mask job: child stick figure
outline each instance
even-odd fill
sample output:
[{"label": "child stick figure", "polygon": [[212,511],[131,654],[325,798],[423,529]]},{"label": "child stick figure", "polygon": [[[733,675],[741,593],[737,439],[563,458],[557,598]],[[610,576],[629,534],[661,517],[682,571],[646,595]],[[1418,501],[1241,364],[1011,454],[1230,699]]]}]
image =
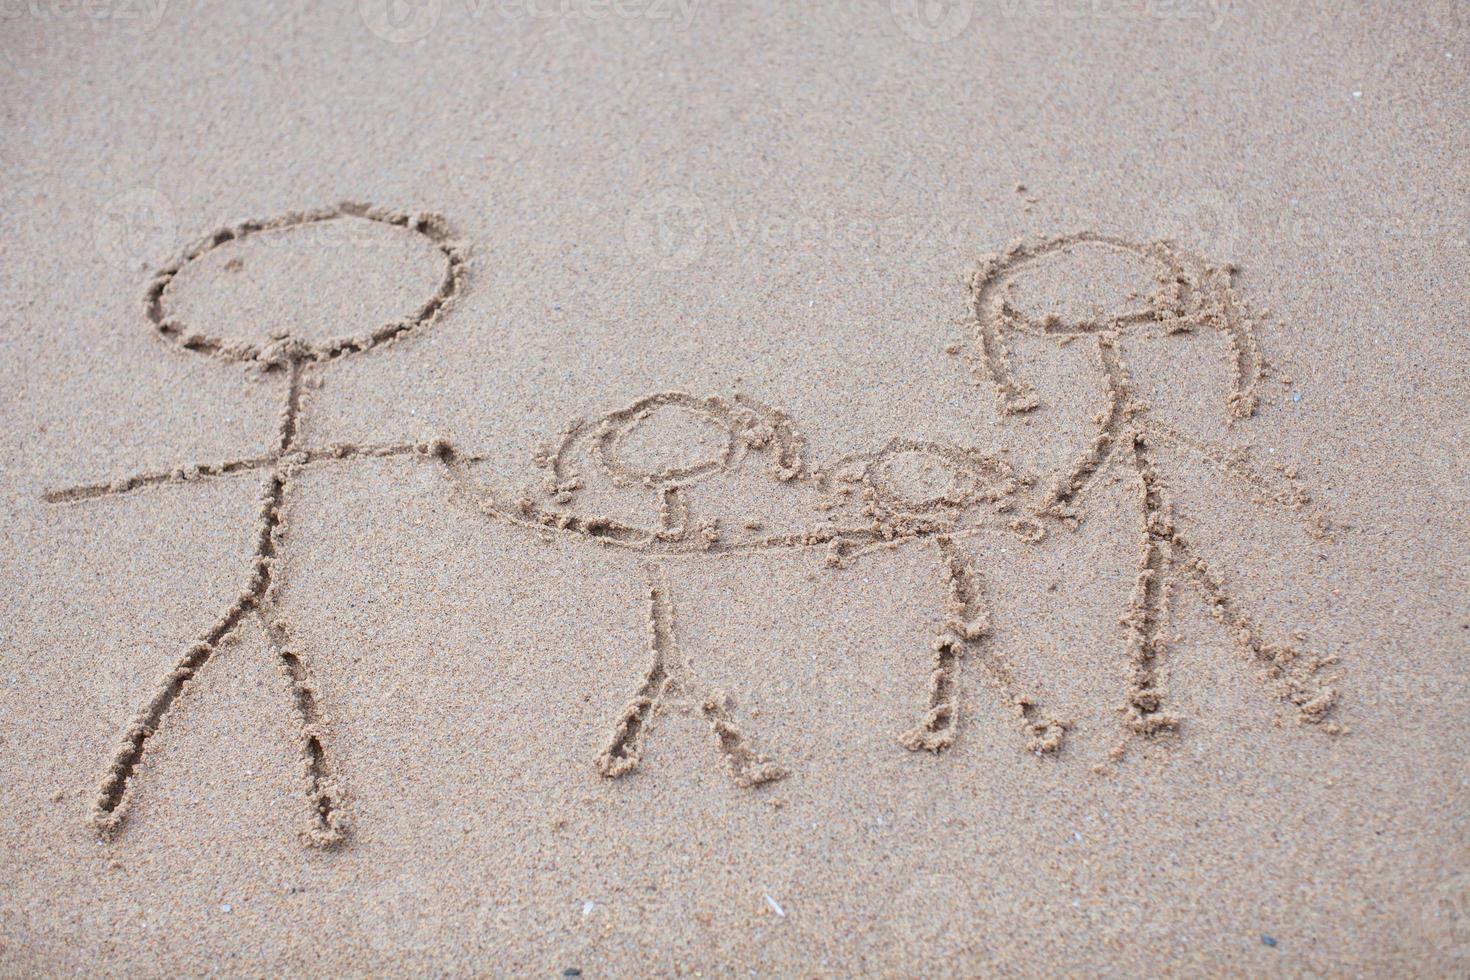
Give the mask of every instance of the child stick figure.
[{"label": "child stick figure", "polygon": [[[1127,723],[1132,734],[1149,735],[1177,728],[1178,718],[1166,710],[1157,670],[1167,647],[1167,590],[1172,583],[1188,580],[1249,658],[1261,664],[1303,722],[1322,723],[1335,705],[1337,693],[1316,675],[1331,660],[1309,656],[1287,644],[1268,641],[1176,524],[1176,508],[1155,449],[1166,444],[1191,454],[1275,504],[1304,513],[1309,530],[1320,532],[1321,517],[1307,510],[1310,499],[1287,470],[1283,481],[1258,472],[1243,456],[1185,437],[1152,417],[1146,404],[1137,397],[1122,349],[1125,336],[1167,338],[1186,337],[1201,327],[1224,331],[1232,347],[1232,383],[1226,406],[1232,419],[1253,414],[1262,362],[1252,323],[1242,312],[1231,288],[1231,269],[1214,267],[1168,243],[1141,244],[1087,232],[1055,238],[1033,246],[1019,246],[981,263],[971,280],[971,330],[1004,415],[1030,411],[1040,403],[1035,391],[1011,371],[1008,337],[1021,332],[1062,342],[1091,338],[1108,399],[1091,446],[1051,487],[1038,511],[1042,516],[1075,525],[1080,516],[1075,506],[1105,467],[1116,461],[1132,469],[1137,481],[1141,552],[1135,588],[1125,620],[1130,677]],[[1012,301],[1011,286],[1016,276],[1045,258],[1082,247],[1100,248],[1149,266],[1159,287],[1130,311],[1066,322],[1054,315],[1038,320],[1019,311]]]},{"label": "child stick figure", "polygon": [[[448,445],[440,455],[460,495],[489,519],[545,536],[556,534],[645,556],[650,666],[635,695],[620,712],[597,761],[599,772],[614,779],[639,767],[652,723],[664,708],[680,704],[703,715],[737,785],[754,786],[781,778],[787,771],[758,753],[734,721],[725,696],[702,682],[677,642],[674,603],[666,567],[673,559],[691,563],[773,552],[817,551],[831,568],[918,542],[933,541],[947,601],[940,631],[932,645],[933,666],[924,718],[899,740],[907,749],[939,752],[952,744],[958,724],[960,658],[975,650],[989,679],[1016,714],[1029,748],[1041,754],[1059,749],[1066,724],[1041,715],[1033,699],[1020,692],[1007,665],[988,648],[989,616],[981,576],[959,547],[960,539],[987,532],[1010,533],[1029,545],[1044,533],[1038,521],[1012,515],[1022,482],[999,458],[957,447],[894,438],[880,452],[846,456],[819,472],[808,471],[802,459],[804,444],[786,414],[742,395],[733,400],[665,391],[645,396],[591,424],[574,419],[536,459],[547,472],[543,493],[514,499],[473,478]],[[690,498],[695,484],[743,473],[743,464],[754,454],[766,454],[769,474],[781,486],[812,489],[823,518],[784,532],[772,531],[761,520],[745,519],[727,527],[701,514]],[[595,488],[605,493],[612,487],[645,495],[646,521],[630,521],[591,512],[577,496]],[[759,499],[752,486],[726,483],[716,492],[728,504]]]},{"label": "child stick figure", "polygon": [[[598,771],[613,779],[637,769],[654,716],[681,697],[704,718],[736,784],[746,788],[782,779],[788,772],[757,751],[734,719],[725,694],[702,682],[677,640],[674,600],[663,558],[679,555],[703,555],[780,547],[783,543],[750,536],[738,541],[709,519],[698,522],[690,507],[690,488],[707,479],[737,471],[751,452],[769,452],[771,474],[782,483],[800,474],[800,442],[783,414],[747,399],[702,398],[677,391],[647,395],[587,426],[578,419],[564,429],[558,446],[541,454],[538,461],[548,470],[546,489],[551,505],[569,505],[588,482],[600,479],[616,487],[647,493],[655,519],[640,528],[570,510],[545,511],[526,500],[520,516],[539,515],[538,526],[549,522],[595,541],[620,544],[649,556],[646,566],[650,666],[634,697],[623,707],[597,760]],[[649,459],[628,448],[633,440],[645,441]]]},{"label": "child stick figure", "polygon": [[[960,723],[960,673],[962,660],[971,653],[979,661],[989,685],[999,694],[1002,705],[1014,714],[1028,750],[1042,756],[1060,750],[1068,724],[1043,713],[1035,698],[1021,689],[1010,666],[992,643],[993,625],[984,578],[961,543],[984,532],[998,532],[1034,546],[1046,533],[1035,519],[1014,517],[1015,506],[1033,482],[996,456],[948,444],[894,439],[877,452],[844,457],[816,476],[832,510],[855,512],[868,522],[869,533],[888,544],[932,542],[940,578],[947,596],[944,619],[931,644],[932,662],[925,715],[918,725],[903,734],[899,743],[911,751],[941,752],[953,745]],[[838,538],[838,547],[829,550],[829,564],[841,565],[849,555]]]},{"label": "child stick figure", "polygon": [[[241,363],[282,381],[282,406],[272,447],[263,455],[212,463],[184,465],[168,471],[140,473],[102,484],[80,485],[47,493],[44,499],[54,503],[74,503],[131,492],[145,487],[201,480],[250,471],[265,471],[248,577],[236,598],[165,673],[125,730],[98,791],[91,816],[101,832],[114,833],[124,824],[134,790],[136,771],[150,739],[179,697],[218,647],[252,615],[259,621],[291,692],[311,818],[306,837],[315,844],[330,845],[342,839],[348,824],[336,775],[326,753],[322,715],[305,659],[293,642],[278,606],[279,565],[283,552],[283,508],[299,468],[319,462],[399,455],[437,456],[441,451],[437,445],[337,445],[316,449],[300,445],[307,374],[333,360],[376,347],[433,322],[447,310],[463,286],[467,257],[438,216],[403,214],[345,202],[336,207],[289,214],[269,221],[250,221],[221,230],[187,249],[179,259],[159,272],[146,291],[145,314],[159,336],[183,349]],[[170,313],[171,287],[181,270],[219,248],[264,234],[288,234],[336,219],[358,219],[422,235],[444,261],[444,271],[435,293],[410,316],[385,323],[365,334],[315,341],[276,330],[265,343],[199,334]]]}]

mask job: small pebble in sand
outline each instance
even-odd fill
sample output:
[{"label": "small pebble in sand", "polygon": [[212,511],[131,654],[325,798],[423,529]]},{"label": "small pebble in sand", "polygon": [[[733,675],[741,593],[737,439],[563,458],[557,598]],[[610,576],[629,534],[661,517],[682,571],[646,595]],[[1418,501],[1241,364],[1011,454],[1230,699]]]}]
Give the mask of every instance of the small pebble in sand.
[{"label": "small pebble in sand", "polygon": [[783,918],[787,915],[781,905],[770,895],[766,893],[765,900],[776,915]]},{"label": "small pebble in sand", "polygon": [[1277,946],[1277,941],[1274,937],[1267,935],[1262,935],[1261,939],[1264,945],[1273,948]]}]

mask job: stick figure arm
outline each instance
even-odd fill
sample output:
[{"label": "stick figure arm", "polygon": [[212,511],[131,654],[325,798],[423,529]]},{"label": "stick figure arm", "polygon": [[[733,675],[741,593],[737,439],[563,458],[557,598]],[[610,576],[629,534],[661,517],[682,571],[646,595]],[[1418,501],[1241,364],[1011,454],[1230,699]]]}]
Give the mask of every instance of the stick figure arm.
[{"label": "stick figure arm", "polygon": [[854,561],[876,554],[884,554],[940,538],[959,540],[986,534],[1010,535],[1026,544],[1037,544],[1046,537],[1046,531],[1042,523],[1029,515],[1009,512],[973,516],[953,525],[936,526],[890,537],[872,533],[871,529],[855,529],[834,534],[829,541],[807,541],[809,547],[827,547],[829,566],[844,567]]},{"label": "stick figure arm", "polygon": [[199,481],[268,468],[276,462],[273,456],[258,456],[218,462],[184,464],[168,470],[139,472],[104,482],[82,484],[45,491],[41,498],[48,503],[71,503],[119,495],[154,486]]},{"label": "stick figure arm", "polygon": [[1312,503],[1312,498],[1290,469],[1284,469],[1278,473],[1263,471],[1252,464],[1245,453],[1191,438],[1160,422],[1148,421],[1144,426],[1152,437],[1162,443],[1176,447],[1211,465],[1240,486],[1255,493],[1265,500],[1289,510],[1302,510]]},{"label": "stick figure arm", "polygon": [[433,459],[443,459],[447,453],[459,462],[468,464],[482,462],[489,458],[487,453],[467,453],[445,440],[441,439],[428,442],[372,443],[366,444],[340,443],[318,448],[299,450],[297,454],[298,460],[302,465],[369,458],[387,458],[401,456],[414,456]]},{"label": "stick figure arm", "polygon": [[[272,454],[215,462],[181,464],[168,470],[146,471],[115,478],[109,481],[82,484],[45,491],[41,498],[48,503],[71,503],[124,494],[155,486],[195,482],[270,468],[276,464],[278,458]],[[407,455],[423,457],[438,457],[443,443],[419,443],[334,444],[326,447],[298,450],[286,458],[302,466],[367,458],[384,458]],[[488,457],[484,454],[457,452],[455,458],[466,463],[480,462]]]}]

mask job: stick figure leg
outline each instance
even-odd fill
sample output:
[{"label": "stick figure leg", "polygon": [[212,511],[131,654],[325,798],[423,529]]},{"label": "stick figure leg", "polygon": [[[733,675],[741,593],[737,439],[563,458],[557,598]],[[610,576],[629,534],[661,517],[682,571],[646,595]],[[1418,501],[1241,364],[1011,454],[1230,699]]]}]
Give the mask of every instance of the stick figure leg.
[{"label": "stick figure leg", "polygon": [[1176,534],[1173,541],[1175,566],[1192,580],[1215,620],[1228,630],[1243,654],[1265,668],[1266,677],[1275,683],[1282,699],[1296,708],[1299,721],[1308,724],[1318,724],[1325,721],[1337,703],[1337,690],[1318,675],[1322,669],[1335,661],[1330,657],[1309,655],[1288,644],[1269,642],[1260,626],[1242,610],[1226,590],[1224,583],[1181,535]]},{"label": "stick figure leg", "polygon": [[662,566],[651,566],[648,571],[649,633],[651,663],[642,685],[617,720],[611,737],[598,758],[599,772],[612,779],[635,770],[642,759],[645,738],[653,717],[668,700],[671,691],[681,691],[691,699],[707,722],[736,784],[744,788],[777,780],[788,774],[785,769],[773,763],[750,746],[743,731],[734,723],[724,693],[703,687],[675,638],[673,601]]},{"label": "stick figure leg", "polygon": [[308,841],[319,846],[330,846],[344,840],[348,824],[341,792],[325,744],[325,723],[319,708],[319,701],[306,664],[291,640],[285,623],[269,606],[257,610],[257,615],[291,695],[296,719],[296,735],[310,817],[305,836]]},{"label": "stick figure leg", "polygon": [[[248,593],[229,608],[214,625],[187,649],[172,670],[161,677],[152,695],[127,726],[100,786],[92,810],[92,821],[100,833],[109,835],[117,832],[124,823],[131,803],[133,778],[148,742],[188,683],[212,656],[217,646],[237,628],[241,619],[253,608],[254,596]],[[258,561],[255,575],[260,574]]]},{"label": "stick figure leg", "polygon": [[1228,630],[1242,651],[1251,659],[1267,668],[1268,677],[1276,682],[1282,698],[1296,707],[1301,720],[1308,723],[1322,722],[1336,704],[1337,692],[1316,675],[1331,659],[1308,657],[1289,645],[1267,642],[1260,627],[1242,610],[1175,524],[1174,511],[1153,463],[1148,433],[1134,430],[1128,437],[1144,510],[1144,549],[1129,614],[1122,620],[1129,633],[1128,651],[1131,673],[1127,715],[1130,732],[1146,736],[1178,728],[1179,718],[1163,709],[1163,693],[1157,670],[1167,647],[1168,589],[1177,574],[1192,582],[1218,622]]},{"label": "stick figure leg", "polygon": [[1009,668],[984,642],[990,632],[990,618],[983,594],[983,582],[971,563],[961,554],[949,536],[934,537],[942,576],[949,592],[948,610],[940,631],[933,643],[934,665],[930,678],[926,715],[919,725],[903,734],[899,743],[911,751],[925,750],[937,753],[952,745],[959,725],[959,670],[963,656],[973,651],[980,659],[992,684],[999,688],[1003,701],[1016,711],[1029,750],[1039,753],[1053,753],[1061,747],[1067,725],[1058,719],[1039,719],[1036,702],[1029,696],[1018,694]]},{"label": "stick figure leg", "polygon": [[1158,670],[1168,647],[1166,631],[1169,620],[1168,595],[1174,550],[1172,537],[1156,531],[1153,526],[1159,515],[1150,513],[1146,518],[1150,526],[1146,534],[1129,610],[1121,621],[1127,632],[1126,654],[1130,670],[1128,700],[1126,708],[1128,729],[1134,734],[1149,736],[1176,729],[1180,723],[1178,717],[1164,709],[1164,694]]}]

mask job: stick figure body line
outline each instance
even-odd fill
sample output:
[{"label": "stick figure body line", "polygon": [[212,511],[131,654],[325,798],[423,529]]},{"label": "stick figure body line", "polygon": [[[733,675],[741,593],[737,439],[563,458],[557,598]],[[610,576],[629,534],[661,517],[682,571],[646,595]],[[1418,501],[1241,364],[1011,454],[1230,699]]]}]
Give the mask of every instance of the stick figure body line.
[{"label": "stick figure body line", "polygon": [[[742,395],[732,401],[666,391],[643,397],[590,423],[576,418],[563,429],[558,442],[537,455],[547,477],[541,494],[513,497],[479,481],[449,448],[443,458],[458,497],[488,519],[538,533],[630,551],[644,558],[650,634],[650,667],[640,686],[619,716],[598,760],[599,771],[612,778],[632,772],[640,765],[652,720],[668,705],[695,709],[706,718],[737,785],[752,786],[782,778],[786,770],[757,753],[732,719],[726,696],[700,682],[676,638],[673,594],[665,564],[674,559],[718,560],[782,551],[818,551],[827,567],[842,568],[867,556],[916,544],[932,544],[948,606],[931,647],[933,661],[925,717],[898,741],[909,749],[939,752],[953,744],[959,717],[959,659],[973,650],[1005,703],[1016,711],[1030,748],[1044,754],[1059,748],[1065,724],[1041,717],[1032,698],[1020,694],[1007,666],[989,652],[989,614],[978,571],[959,552],[960,540],[1000,532],[1033,544],[1042,530],[1034,520],[1015,516],[1018,490],[1030,485],[996,457],[947,445],[894,439],[877,452],[842,457],[821,471],[809,471],[801,457],[804,444],[785,413]],[[721,473],[732,474],[757,455],[769,460],[764,470],[777,485],[804,486],[819,493],[825,518],[790,532],[770,534],[759,521],[727,528],[701,514],[695,486]],[[623,448],[673,414],[694,419],[696,432],[663,439],[665,447],[679,449],[665,466],[631,465]],[[578,497],[600,483],[645,496],[646,521],[618,520],[583,509]],[[922,492],[905,491],[900,471],[922,470],[934,485]]]},{"label": "stick figure body line", "polygon": [[[116,833],[126,821],[139,767],[149,742],[179,697],[224,641],[252,616],[259,624],[290,693],[310,818],[304,837],[326,847],[343,840],[349,824],[339,776],[327,752],[323,716],[306,659],[291,638],[288,622],[279,607],[280,565],[284,552],[284,507],[297,471],[306,466],[378,456],[433,455],[433,446],[410,444],[367,446],[339,445],[317,450],[300,446],[307,374],[316,366],[387,343],[440,317],[453,302],[464,280],[466,256],[437,215],[414,216],[347,202],[334,207],[288,214],[270,221],[249,221],[221,230],[186,249],[179,260],[163,269],[147,288],[145,312],[157,335],[187,351],[245,363],[266,376],[281,376],[285,386],[274,444],[269,454],[139,474],[104,483],[86,484],[48,492],[43,499],[56,504],[75,504],[171,483],[182,483],[265,470],[250,567],[244,587],[224,613],[187,648],[125,728],[99,788],[92,810],[92,821],[103,834]],[[335,219],[369,220],[425,237],[444,260],[444,273],[437,290],[412,316],[391,320],[364,334],[314,342],[279,330],[270,332],[267,342],[202,335],[169,314],[170,287],[183,267],[224,245],[269,233],[285,234]]]},{"label": "stick figure body line", "polygon": [[[1335,705],[1338,694],[1317,675],[1332,659],[1307,655],[1286,644],[1269,641],[1255,621],[1243,611],[1176,522],[1176,508],[1155,451],[1164,445],[1182,449],[1274,504],[1300,513],[1309,532],[1321,533],[1322,514],[1309,508],[1310,498],[1289,474],[1283,482],[1262,474],[1237,454],[1184,436],[1152,417],[1149,407],[1138,396],[1121,349],[1125,335],[1157,329],[1163,339],[1186,335],[1201,327],[1220,329],[1228,335],[1233,357],[1231,387],[1226,403],[1230,419],[1247,418],[1255,412],[1262,361],[1253,326],[1236,305],[1228,268],[1215,268],[1167,243],[1140,244],[1084,232],[1019,247],[981,263],[971,281],[971,329],[1003,416],[1029,412],[1041,404],[1036,391],[1013,374],[1007,336],[1019,332],[1066,342],[1079,337],[1093,340],[1106,401],[1091,445],[1052,485],[1038,514],[1051,521],[1073,526],[1082,518],[1077,506],[1107,466],[1120,465],[1131,471],[1136,484],[1141,553],[1130,607],[1124,616],[1130,677],[1126,719],[1131,734],[1147,736],[1177,728],[1180,719],[1166,710],[1158,671],[1167,646],[1169,584],[1181,580],[1190,583],[1247,655],[1262,666],[1303,722],[1322,723]],[[1016,308],[1009,295],[1010,283],[1039,260],[1081,247],[1103,248],[1153,266],[1159,290],[1140,299],[1141,308],[1067,323],[1052,315],[1038,322]]]},{"label": "stick figure body line", "polygon": [[[1035,545],[1055,526],[1074,529],[1084,516],[1079,506],[1108,468],[1123,467],[1136,483],[1140,558],[1132,596],[1124,617],[1129,670],[1128,731],[1144,737],[1176,728],[1160,683],[1171,585],[1187,580],[1251,658],[1263,665],[1303,721],[1322,722],[1332,710],[1337,694],[1316,675],[1329,662],[1268,641],[1180,529],[1160,448],[1176,449],[1218,470],[1265,501],[1303,515],[1309,530],[1321,528],[1320,516],[1290,471],[1283,480],[1257,470],[1243,453],[1184,435],[1154,417],[1137,393],[1121,348],[1128,335],[1171,337],[1207,327],[1227,333],[1233,354],[1229,416],[1242,419],[1254,411],[1262,361],[1252,325],[1235,306],[1229,275],[1163,242],[1144,246],[1089,232],[1013,249],[981,264],[971,281],[971,333],[1004,415],[1032,411],[1041,399],[1012,369],[1008,338],[1017,333],[1092,344],[1105,403],[1089,448],[1044,488],[995,455],[946,444],[895,438],[876,451],[847,455],[813,471],[802,460],[805,443],[785,413],[741,394],[730,401],[672,391],[647,395],[590,423],[576,418],[535,458],[546,474],[540,493],[507,494],[472,471],[486,457],[467,453],[447,441],[305,446],[301,436],[313,373],[332,360],[371,349],[429,324],[449,309],[465,281],[466,255],[440,219],[347,204],[224,229],[192,247],[149,285],[144,308],[158,335],[185,350],[243,363],[283,383],[282,405],[272,448],[259,455],[150,472],[47,492],[49,503],[77,504],[157,486],[265,472],[246,586],[222,615],[185,650],[126,728],[97,794],[92,819],[107,834],[123,826],[149,740],[214,651],[250,617],[258,623],[291,695],[310,817],[306,838],[324,846],[342,840],[348,829],[346,802],[306,657],[293,640],[280,598],[286,503],[299,473],[311,467],[398,456],[435,465],[448,480],[451,498],[488,521],[541,537],[557,537],[628,552],[640,563],[648,630],[649,669],[612,724],[596,768],[611,779],[638,769],[656,718],[666,707],[689,709],[703,717],[736,785],[750,787],[780,780],[788,771],[761,753],[737,723],[728,696],[702,681],[680,642],[668,562],[733,558],[776,552],[815,552],[832,569],[915,544],[931,550],[943,593],[923,717],[898,739],[910,751],[942,752],[954,743],[960,717],[962,661],[977,660],[1034,753],[1045,756],[1060,748],[1069,723],[1044,715],[992,646],[992,613],[984,578],[965,545],[999,533]],[[341,218],[380,222],[426,238],[446,267],[437,292],[413,315],[383,324],[366,334],[315,342],[275,330],[265,343],[200,335],[169,313],[170,285],[185,265],[230,242]],[[1041,259],[1079,247],[1099,247],[1146,263],[1159,285],[1135,310],[1065,322],[1055,316],[1031,320],[1011,302],[1011,283]],[[737,474],[753,459],[764,459],[766,479],[814,492],[822,517],[773,534],[755,520],[727,528],[701,511],[697,485]],[[644,519],[595,514],[578,496],[597,479],[643,500]]]}]

